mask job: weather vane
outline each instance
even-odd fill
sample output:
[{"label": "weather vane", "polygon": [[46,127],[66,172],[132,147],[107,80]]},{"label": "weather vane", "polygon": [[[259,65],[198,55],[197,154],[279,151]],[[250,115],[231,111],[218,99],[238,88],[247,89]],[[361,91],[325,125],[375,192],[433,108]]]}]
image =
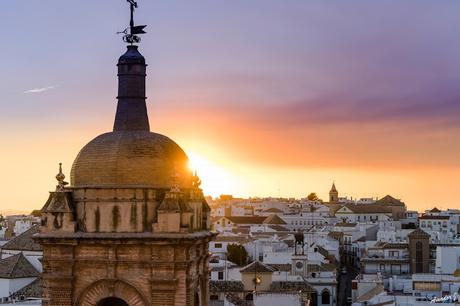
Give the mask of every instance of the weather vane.
[{"label": "weather vane", "polygon": [[130,44],[139,43],[142,39],[137,35],[141,34],[145,34],[144,27],[145,29],[146,25],[135,26],[134,23],[134,12],[136,8],[138,8],[137,2],[133,0],[127,0],[127,1],[130,5],[130,27],[124,30],[116,33],[119,34],[125,34],[123,37],[123,41]]}]

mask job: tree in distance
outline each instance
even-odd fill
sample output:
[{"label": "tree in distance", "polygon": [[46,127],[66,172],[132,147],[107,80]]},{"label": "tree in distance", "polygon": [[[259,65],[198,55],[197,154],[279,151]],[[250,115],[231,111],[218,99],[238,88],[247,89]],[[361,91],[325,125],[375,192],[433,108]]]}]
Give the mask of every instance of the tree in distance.
[{"label": "tree in distance", "polygon": [[317,195],[315,192],[313,192],[311,193],[307,196],[307,198],[310,202],[311,201],[322,201]]},{"label": "tree in distance", "polygon": [[227,260],[228,260],[240,266],[243,266],[247,264],[248,259],[248,255],[246,250],[243,245],[237,244],[229,244],[227,247]]}]

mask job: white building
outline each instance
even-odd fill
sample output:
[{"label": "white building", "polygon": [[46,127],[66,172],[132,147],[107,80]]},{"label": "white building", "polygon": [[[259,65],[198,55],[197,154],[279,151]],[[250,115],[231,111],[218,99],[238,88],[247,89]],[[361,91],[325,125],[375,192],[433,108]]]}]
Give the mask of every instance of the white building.
[{"label": "white building", "polygon": [[379,273],[383,275],[408,275],[410,270],[409,256],[407,244],[385,243],[379,243],[374,246],[367,249],[367,256],[361,258],[362,273],[367,274],[375,274]]},{"label": "white building", "polygon": [[454,274],[454,272],[460,269],[460,247],[446,246],[437,246],[436,251],[436,259],[435,274]]},{"label": "white building", "polygon": [[359,222],[375,222],[379,221],[388,220],[392,217],[392,210],[381,205],[368,204],[364,204],[356,205],[352,204],[350,205],[343,205],[336,211],[335,215],[337,218],[346,222],[354,223]]},{"label": "white building", "polygon": [[35,268],[40,272],[42,272],[42,268],[41,259],[43,254],[41,245],[35,242],[32,237],[34,234],[38,233],[39,227],[37,224],[28,230],[10,240],[5,244],[1,248],[0,258],[4,259],[8,257],[22,253]]},{"label": "white building", "polygon": [[209,252],[217,256],[222,259],[226,259],[227,248],[229,244],[241,245],[245,248],[249,256],[253,253],[254,247],[254,239],[248,236],[237,235],[233,234],[228,234],[223,235],[218,235],[214,240],[209,243]]},{"label": "white building", "polygon": [[402,229],[402,221],[397,221],[390,220],[386,221],[379,221],[379,228],[377,234],[377,241],[398,243],[407,242],[407,236],[415,229]]},{"label": "white building", "polygon": [[459,233],[459,214],[452,210],[450,211],[442,212],[436,208],[435,208],[430,211],[419,217],[419,224],[421,229],[429,234],[430,234],[432,242],[444,243],[448,243],[454,240],[458,239]]},{"label": "white building", "polygon": [[12,295],[21,289],[35,281],[40,274],[35,268],[25,257],[22,253],[20,253],[0,260],[0,301],[6,302],[13,299]]},{"label": "white building", "polygon": [[330,221],[328,216],[328,212],[318,211],[319,212],[313,211],[315,212],[302,212],[298,214],[287,214],[280,216],[286,223],[286,227],[290,229],[290,230],[294,230],[310,228],[314,226],[321,226],[329,224]]}]

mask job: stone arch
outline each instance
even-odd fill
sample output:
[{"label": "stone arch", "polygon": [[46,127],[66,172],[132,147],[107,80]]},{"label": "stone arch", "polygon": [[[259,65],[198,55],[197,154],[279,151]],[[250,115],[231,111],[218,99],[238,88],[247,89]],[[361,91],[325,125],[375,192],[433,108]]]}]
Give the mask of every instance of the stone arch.
[{"label": "stone arch", "polygon": [[130,306],[123,300],[118,298],[112,297],[108,297],[110,298],[106,298],[98,302],[99,303],[95,306],[116,306],[114,305],[121,306]]},{"label": "stone arch", "polygon": [[120,280],[104,279],[95,282],[88,286],[80,295],[75,305],[80,306],[94,306],[98,304],[101,300],[112,297],[120,299],[124,301],[131,306],[146,306],[148,305],[147,301],[143,295],[133,286],[125,282]]},{"label": "stone arch", "polygon": [[326,287],[325,290],[324,288],[321,294],[321,304],[325,305],[329,305],[330,304],[331,296],[329,291]]}]

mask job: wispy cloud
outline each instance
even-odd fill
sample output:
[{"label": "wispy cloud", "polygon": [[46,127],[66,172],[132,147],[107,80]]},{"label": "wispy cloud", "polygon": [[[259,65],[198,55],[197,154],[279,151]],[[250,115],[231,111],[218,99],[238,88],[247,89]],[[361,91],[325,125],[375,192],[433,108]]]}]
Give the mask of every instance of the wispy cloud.
[{"label": "wispy cloud", "polygon": [[46,86],[48,87],[43,87],[30,89],[23,92],[23,93],[27,94],[32,93],[39,93],[44,92],[49,90],[54,89],[57,87],[55,86]]}]

